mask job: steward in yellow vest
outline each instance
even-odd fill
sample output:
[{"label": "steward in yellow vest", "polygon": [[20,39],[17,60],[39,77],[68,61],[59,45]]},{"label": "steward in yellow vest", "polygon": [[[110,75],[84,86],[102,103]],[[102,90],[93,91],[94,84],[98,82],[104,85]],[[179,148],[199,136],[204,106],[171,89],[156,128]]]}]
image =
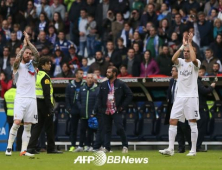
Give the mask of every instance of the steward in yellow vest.
[{"label": "steward in yellow vest", "polygon": [[56,148],[55,147],[54,135],[53,114],[54,105],[53,98],[53,88],[52,86],[50,77],[47,72],[49,72],[51,68],[51,59],[48,57],[41,57],[39,61],[39,70],[36,79],[36,95],[37,99],[38,119],[38,123],[33,126],[32,128],[32,132],[28,147],[28,152],[33,154],[37,154],[36,147],[38,140],[44,126],[47,137],[47,153],[62,153],[54,149]]}]

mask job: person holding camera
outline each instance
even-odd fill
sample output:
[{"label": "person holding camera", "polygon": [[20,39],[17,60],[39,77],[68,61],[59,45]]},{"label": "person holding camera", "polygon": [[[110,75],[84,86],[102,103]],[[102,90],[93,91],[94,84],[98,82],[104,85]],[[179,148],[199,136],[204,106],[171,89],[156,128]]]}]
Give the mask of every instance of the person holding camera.
[{"label": "person holding camera", "polygon": [[35,154],[39,154],[36,150],[36,145],[38,141],[38,139],[42,131],[43,127],[45,128],[45,131],[47,135],[47,153],[50,154],[54,154],[63,153],[60,151],[55,150],[54,128],[53,119],[54,108],[53,89],[50,77],[50,76],[46,73],[50,71],[51,65],[51,59],[48,57],[41,57],[39,61],[39,70],[37,75],[36,84],[36,95],[37,99],[38,117],[38,123],[32,126],[31,136],[28,147],[28,153]]},{"label": "person holding camera", "polygon": [[131,26],[132,27],[134,31],[139,27],[140,23],[140,14],[138,10],[136,9],[134,9],[131,14],[130,19],[128,21]]}]

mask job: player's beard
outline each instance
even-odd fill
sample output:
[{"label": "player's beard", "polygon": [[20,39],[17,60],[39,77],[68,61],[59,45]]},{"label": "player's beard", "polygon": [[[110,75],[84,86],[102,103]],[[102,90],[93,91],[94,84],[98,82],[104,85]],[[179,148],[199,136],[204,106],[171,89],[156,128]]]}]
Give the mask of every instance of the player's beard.
[{"label": "player's beard", "polygon": [[110,80],[113,79],[114,75],[113,77],[113,74],[109,76],[107,74],[107,78]]},{"label": "player's beard", "polygon": [[29,63],[30,59],[31,58],[27,58],[23,57],[23,61],[26,63]]}]

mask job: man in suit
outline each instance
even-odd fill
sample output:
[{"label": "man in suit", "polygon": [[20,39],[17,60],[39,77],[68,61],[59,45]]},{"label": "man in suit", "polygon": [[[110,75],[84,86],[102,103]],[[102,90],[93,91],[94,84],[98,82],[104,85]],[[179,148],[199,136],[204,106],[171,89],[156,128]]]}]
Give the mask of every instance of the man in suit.
[{"label": "man in suit", "polygon": [[10,57],[10,51],[9,47],[4,47],[3,50],[3,55],[4,56],[0,57],[0,71],[5,70],[7,67],[8,66],[10,65],[10,61],[9,63]]},{"label": "man in suit", "polygon": [[[176,66],[173,66],[171,71],[172,75],[172,77],[170,80],[170,85],[168,89],[167,94],[168,108],[167,113],[166,115],[164,124],[169,124],[170,115],[173,104],[175,100],[178,86],[177,85],[178,71]],[[185,151],[185,136],[187,140],[190,145],[191,143],[190,129],[187,120],[185,123],[179,122],[178,121],[177,132],[177,137],[179,145],[178,152],[180,153],[184,153]]]}]

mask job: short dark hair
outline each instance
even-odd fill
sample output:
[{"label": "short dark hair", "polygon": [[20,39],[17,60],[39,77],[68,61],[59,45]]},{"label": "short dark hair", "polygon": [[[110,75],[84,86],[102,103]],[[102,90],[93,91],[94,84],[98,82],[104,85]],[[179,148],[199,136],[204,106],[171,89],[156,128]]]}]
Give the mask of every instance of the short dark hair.
[{"label": "short dark hair", "polygon": [[39,59],[38,67],[41,68],[43,68],[41,67],[47,63],[51,62],[51,61],[50,57],[46,56],[42,57]]},{"label": "short dark hair", "polygon": [[82,71],[83,73],[83,69],[79,68],[77,69],[76,69],[74,74],[76,75],[79,71]]},{"label": "short dark hair", "polygon": [[109,66],[108,69],[111,69],[114,74],[115,72],[117,77],[118,73],[118,69],[114,66]]},{"label": "short dark hair", "polygon": [[174,65],[171,67],[176,69],[176,72],[178,72],[178,67],[177,69],[176,65]]},{"label": "short dark hair", "polygon": [[201,65],[199,69],[200,70],[205,70],[206,72],[206,67],[203,65]]},{"label": "short dark hair", "polygon": [[204,51],[211,51],[209,52],[213,53],[213,50],[210,48],[208,48]]},{"label": "short dark hair", "polygon": [[219,69],[220,68],[220,64],[216,62],[214,64],[218,65]]},{"label": "short dark hair", "polygon": [[118,68],[121,69],[123,67],[125,67],[127,70],[127,66],[126,65],[122,65]]}]

